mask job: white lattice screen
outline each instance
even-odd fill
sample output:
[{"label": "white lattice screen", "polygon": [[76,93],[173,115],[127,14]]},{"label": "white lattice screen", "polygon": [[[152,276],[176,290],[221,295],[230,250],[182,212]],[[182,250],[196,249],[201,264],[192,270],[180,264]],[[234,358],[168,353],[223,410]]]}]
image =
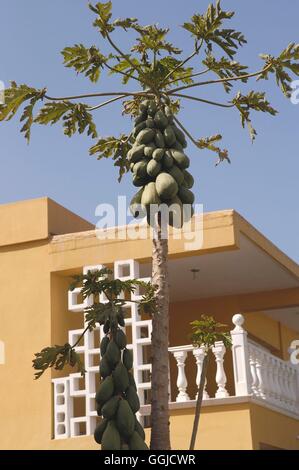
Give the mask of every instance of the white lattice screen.
[{"label": "white lattice screen", "polygon": [[[76,352],[81,354],[85,365],[86,373],[83,379],[79,373],[73,373],[66,377],[53,379],[54,389],[54,439],[60,439],[93,434],[96,424],[97,418],[95,398],[96,390],[99,384],[99,366],[94,364],[99,362],[100,352],[100,342],[103,336],[102,328],[98,327],[94,331],[86,333],[82,342],[75,348]],[[146,391],[151,389],[150,377],[151,364],[146,362],[147,353],[146,348],[151,344],[152,320],[141,320],[137,304],[128,302],[125,307],[128,311],[126,317],[124,331],[131,330],[127,331],[132,343],[127,345],[128,349],[133,349],[134,361],[134,376],[141,405],[146,404]],[[93,304],[92,296],[79,304],[80,287],[68,292],[68,309],[75,314],[82,314],[82,328],[69,331],[69,343],[74,344],[85,328],[84,309]],[[114,277],[122,280],[133,279],[140,279],[139,264],[134,259],[114,262]],[[94,266],[84,266],[83,274],[103,268],[103,264]],[[140,291],[132,295],[132,300],[140,300]],[[149,281],[151,278],[142,278],[143,281]],[[104,295],[99,301],[105,302]]]}]

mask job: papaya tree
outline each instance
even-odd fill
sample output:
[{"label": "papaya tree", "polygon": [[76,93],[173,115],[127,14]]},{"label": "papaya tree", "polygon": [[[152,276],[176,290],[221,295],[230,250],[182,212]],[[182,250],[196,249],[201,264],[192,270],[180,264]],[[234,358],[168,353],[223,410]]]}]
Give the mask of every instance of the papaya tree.
[{"label": "papaya tree", "polygon": [[[71,291],[80,284],[82,299],[93,298],[93,304],[84,310],[86,328],[74,344],[57,345],[43,348],[40,352],[36,353],[33,362],[36,380],[50,367],[60,371],[67,365],[74,367],[84,376],[85,372],[84,365],[75,349],[88,330],[92,331],[99,325],[103,327],[104,334],[100,345],[101,357],[99,370],[101,379],[96,395],[96,407],[98,416],[102,417],[94,432],[95,441],[101,445],[102,450],[148,450],[145,440],[145,431],[135,416],[140,408],[140,404],[132,371],[133,365],[133,355],[131,350],[127,348],[127,338],[123,328],[125,324],[125,305],[135,301],[131,299],[131,294],[141,287],[144,291],[141,300],[137,301],[140,313],[153,313],[155,309],[154,287],[149,283],[134,279],[123,281],[116,279],[111,279],[112,271],[105,268],[75,277],[74,282],[71,286]],[[104,294],[105,301],[99,301]]]},{"label": "papaya tree", "polygon": [[[166,39],[169,29],[160,27],[156,24],[144,26],[135,18],[112,19],[112,1],[88,5],[95,18],[93,24],[99,34],[99,39],[110,48],[110,52],[103,54],[97,45],[86,46],[80,43],[65,48],[62,52],[65,66],[84,76],[96,85],[102,73],[119,76],[121,80],[121,89],[111,92],[99,89],[92,93],[75,96],[51,96],[46,88],[38,89],[28,85],[13,82],[5,92],[5,104],[0,107],[0,121],[10,120],[23,105],[21,133],[29,140],[32,124],[46,125],[61,122],[65,133],[69,138],[76,133],[85,133],[96,142],[90,147],[90,153],[99,159],[110,158],[119,170],[119,180],[131,170],[134,184],[139,190],[132,202],[132,212],[136,216],[141,214],[136,205],[141,203],[149,223],[155,227],[152,247],[152,280],[156,287],[157,313],[153,315],[152,352],[152,389],[151,412],[152,423],[151,444],[152,449],[170,449],[168,398],[168,383],[169,289],[167,264],[168,252],[168,240],[167,231],[163,226],[161,206],[170,206],[173,214],[182,209],[183,217],[169,217],[169,223],[179,227],[191,215],[193,176],[187,171],[190,161],[185,151],[188,139],[197,149],[208,149],[217,156],[217,164],[225,161],[230,162],[228,150],[220,147],[222,137],[220,133],[207,137],[194,137],[179,117],[180,105],[184,101],[239,113],[242,127],[248,127],[252,142],[258,135],[252,123],[252,112],[260,112],[275,116],[277,112],[267,99],[265,92],[253,89],[245,93],[235,90],[234,84],[241,82],[244,86],[253,78],[260,81],[273,77],[283,94],[290,98],[292,77],[299,76],[299,45],[291,43],[278,55],[265,53],[260,55],[262,64],[258,71],[249,71],[248,66],[237,61],[236,56],[238,49],[247,43],[243,33],[226,26],[235,13],[223,10],[219,0],[214,4],[210,4],[205,13],[196,13],[181,26],[192,37],[193,49],[187,53]],[[120,111],[133,119],[132,133],[106,137],[99,135],[93,113],[117,101],[121,102]],[[130,50],[123,50],[115,38],[121,30],[137,37]],[[213,100],[213,89],[217,86],[223,87],[224,95],[228,97],[221,102]],[[203,87],[207,90],[204,96],[189,94],[188,90],[198,91]],[[127,90],[126,85],[136,83],[136,91]],[[150,210],[153,205],[159,208],[152,214]]]},{"label": "papaya tree", "polygon": [[197,394],[194,421],[189,450],[194,450],[195,446],[199,423],[204,388],[208,370],[209,356],[212,349],[216,341],[222,341],[226,348],[230,348],[232,343],[231,340],[230,333],[225,331],[227,325],[217,322],[212,316],[201,315],[200,320],[191,321],[192,330],[191,339],[194,346],[204,348],[204,359],[203,359],[200,379]]}]

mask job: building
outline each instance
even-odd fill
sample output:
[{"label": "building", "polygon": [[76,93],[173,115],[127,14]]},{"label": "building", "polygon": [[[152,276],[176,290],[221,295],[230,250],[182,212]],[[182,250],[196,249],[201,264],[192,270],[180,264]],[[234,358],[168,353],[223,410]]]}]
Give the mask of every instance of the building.
[{"label": "building", "polygon": [[[196,448],[204,449],[299,449],[299,367],[290,357],[292,343],[299,338],[299,266],[285,255],[235,211],[209,212],[203,216],[203,247],[186,251],[182,240],[170,237],[170,344],[169,348],[171,435],[173,449],[187,449],[191,435],[196,391],[202,359],[202,351],[189,345],[190,322],[199,318],[202,313],[209,314],[232,327],[233,349],[226,351],[221,343],[216,344],[213,353],[215,360],[210,364]],[[78,337],[84,325],[83,308],[78,292],[67,292],[73,275],[100,265],[114,267],[115,277],[149,278],[151,270],[151,243],[149,239],[129,240],[119,236],[114,239],[98,239],[92,225],[47,198],[0,205],[0,449],[97,449],[91,435],[97,419],[94,404],[96,385],[99,379],[98,368],[100,330],[88,335],[78,347],[84,358],[87,371],[85,380],[71,370],[46,372],[37,382],[33,380],[32,360],[34,353],[51,344],[63,344]],[[150,346],[151,318],[139,318],[134,307],[127,322],[126,331],[135,354],[135,375],[142,404],[142,418],[150,414]],[[118,228],[117,235],[125,229]]]}]

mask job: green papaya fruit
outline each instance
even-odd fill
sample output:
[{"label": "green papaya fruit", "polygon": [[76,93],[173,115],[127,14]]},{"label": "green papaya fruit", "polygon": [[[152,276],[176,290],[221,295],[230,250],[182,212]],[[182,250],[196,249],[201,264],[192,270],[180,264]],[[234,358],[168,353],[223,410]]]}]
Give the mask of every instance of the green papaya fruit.
[{"label": "green papaya fruit", "polygon": [[174,145],[173,143],[172,149],[178,150],[182,152],[184,151],[184,147],[181,145],[179,141],[176,141]]},{"label": "green papaya fruit", "polygon": [[103,357],[105,353],[107,348],[110,341],[110,340],[108,336],[104,336],[102,340],[101,339],[100,350],[101,356]]},{"label": "green papaya fruit", "polygon": [[115,336],[115,341],[120,350],[124,349],[126,347],[127,343],[127,339],[125,334],[123,330],[119,329],[117,329]]},{"label": "green papaya fruit", "polygon": [[182,184],[182,185],[188,189],[191,189],[193,187],[194,183],[194,179],[192,175],[186,170],[183,170],[184,180]]},{"label": "green papaya fruit", "polygon": [[152,157],[155,161],[160,162],[165,153],[165,149],[161,148],[157,148],[153,151],[152,156]]},{"label": "green papaya fruit", "polygon": [[149,128],[146,128],[139,132],[139,133],[136,139],[136,142],[140,144],[147,144],[151,142],[154,138],[155,136],[155,132],[154,130]]},{"label": "green papaya fruit", "polygon": [[149,100],[145,100],[141,102],[139,108],[141,113],[143,113],[147,112],[148,107],[149,103]]},{"label": "green papaya fruit", "polygon": [[104,323],[103,332],[106,334],[108,334],[110,329],[110,321],[108,320]]},{"label": "green papaya fruit", "polygon": [[175,134],[176,138],[178,141],[183,147],[184,149],[187,145],[187,144],[186,140],[185,135],[182,131],[183,130],[179,129],[176,125],[173,125],[172,128]]},{"label": "green papaya fruit", "polygon": [[133,171],[133,172],[136,176],[141,178],[146,176],[147,174],[147,165],[148,161],[144,159],[134,164]]},{"label": "green papaya fruit", "polygon": [[99,388],[96,394],[96,402],[101,404],[104,403],[109,400],[112,396],[114,392],[114,381],[112,376],[108,376],[108,377],[104,379],[101,383]]},{"label": "green papaya fruit", "polygon": [[165,141],[162,132],[160,130],[156,130],[155,138],[154,138],[156,146],[159,148],[164,148],[165,146]]},{"label": "green papaya fruit", "polygon": [[99,444],[101,444],[103,433],[104,433],[108,423],[108,420],[106,419],[102,419],[98,425],[97,425],[95,430],[94,433],[94,437],[95,441]]},{"label": "green papaya fruit", "polygon": [[136,138],[140,131],[146,128],[146,121],[143,121],[141,122],[134,127],[132,134],[133,137]]},{"label": "green papaya fruit", "polygon": [[160,163],[153,159],[151,159],[148,163],[146,169],[147,173],[150,177],[154,178],[160,173],[161,169],[162,168]]},{"label": "green papaya fruit", "polygon": [[167,173],[163,172],[158,175],[158,176],[156,180],[156,189],[158,194],[161,198],[163,201],[168,200],[170,200],[177,194],[178,190],[178,185],[174,178],[170,175]]},{"label": "green papaya fruit", "polygon": [[142,197],[141,204],[145,206],[146,207],[152,204],[160,204],[160,201],[156,188],[154,181],[146,185],[143,192]]},{"label": "green papaya fruit", "polygon": [[194,202],[194,196],[193,192],[186,188],[182,186],[181,186],[179,190],[178,194],[183,204],[188,204],[192,205]]},{"label": "green papaya fruit", "polygon": [[102,450],[106,451],[111,450],[120,450],[121,446],[121,439],[120,434],[113,420],[110,420],[107,425],[102,437]]},{"label": "green papaya fruit", "polygon": [[158,110],[155,115],[154,119],[154,123],[159,129],[164,130],[169,124],[168,120],[163,111],[159,110]]},{"label": "green papaya fruit", "polygon": [[144,441],[145,439],[145,433],[143,428],[139,421],[138,421],[136,417],[135,418],[135,430],[140,436]]},{"label": "green papaya fruit", "polygon": [[112,370],[108,361],[106,357],[105,356],[101,358],[99,370],[101,378],[105,378],[107,377],[111,374]]},{"label": "green papaya fruit", "polygon": [[[142,217],[140,205],[141,205],[141,201],[142,195],[144,188],[142,187],[133,197],[130,203],[129,209],[134,218]],[[124,323],[123,325],[120,326],[124,326]]]},{"label": "green papaya fruit", "polygon": [[118,313],[117,317],[118,323],[121,327],[125,327],[125,318],[123,313],[122,311]]},{"label": "green papaya fruit", "polygon": [[119,405],[120,399],[121,398],[117,395],[118,396],[114,396],[111,398],[103,405],[102,410],[102,416],[107,419],[112,419],[115,415],[117,411]]},{"label": "green papaya fruit", "polygon": [[[164,129],[164,133],[163,133],[166,145],[169,147],[171,147],[176,141],[176,137],[174,132],[170,124]],[[142,130],[141,132],[143,132]]]},{"label": "green papaya fruit", "polygon": [[171,150],[171,154],[177,165],[180,169],[185,169],[189,167],[190,163],[190,161],[187,155],[186,156],[183,152],[176,150]]},{"label": "green papaya fruit", "polygon": [[177,165],[173,165],[171,169],[169,170],[169,174],[175,179],[179,186],[183,183],[184,179],[184,175],[183,173]]},{"label": "green papaya fruit", "polygon": [[156,145],[152,142],[146,146],[144,150],[144,154],[147,158],[151,158],[156,148]]},{"label": "green papaya fruit", "polygon": [[146,127],[149,128],[154,128],[155,126],[155,122],[153,118],[151,117],[150,117],[144,122],[146,123]]},{"label": "green papaya fruit", "polygon": [[143,144],[139,145],[135,145],[131,148],[130,153],[130,161],[131,163],[135,163],[142,159],[144,156],[144,151],[145,145]]},{"label": "green papaya fruit", "polygon": [[164,112],[165,110],[165,114],[170,124],[172,124],[174,120],[174,117],[170,107],[168,106],[166,106]]},{"label": "green papaya fruit", "polygon": [[129,384],[129,385],[134,387],[135,389],[136,391],[137,389],[137,388],[135,380],[133,374],[130,372],[128,372]]},{"label": "green papaya fruit", "polygon": [[148,183],[148,178],[142,177],[140,177],[136,175],[135,176],[134,174],[132,182],[135,187],[141,187]]},{"label": "green papaya fruit", "polygon": [[105,357],[110,365],[113,367],[120,361],[121,354],[120,349],[115,341],[110,341],[107,347],[106,354],[105,352]]},{"label": "green papaya fruit", "polygon": [[102,409],[103,403],[96,403],[96,411],[98,416],[102,416]]},{"label": "green papaya fruit", "polygon": [[[128,370],[132,369],[133,365],[133,354],[131,350],[125,349],[124,349],[123,353],[123,357],[122,359],[124,364],[127,369]],[[130,381],[129,382],[130,384]]]},{"label": "green papaya fruit", "polygon": [[147,117],[147,115],[146,111],[142,111],[135,119],[134,124],[135,122],[135,127],[143,121],[145,121]]},{"label": "green papaya fruit", "polygon": [[130,450],[149,450],[148,446],[146,444],[137,431],[134,431],[134,432],[130,438],[129,443]]},{"label": "green papaya fruit", "polygon": [[130,385],[126,391],[126,398],[134,414],[135,413],[140,409],[140,403],[138,395],[134,387]]},{"label": "green papaya fruit", "polygon": [[122,362],[120,361],[116,367],[112,374],[114,382],[115,390],[118,392],[125,392],[129,385],[129,381],[128,372],[126,368]]},{"label": "green papaya fruit", "polygon": [[162,159],[162,165],[165,170],[170,170],[174,164],[174,160],[172,156],[170,151],[168,150],[167,150],[164,155]]},{"label": "green papaya fruit", "polygon": [[155,102],[156,101],[151,100],[148,105],[148,107],[147,111],[150,116],[154,116],[157,111],[157,106]]},{"label": "green papaya fruit", "polygon": [[169,203],[169,225],[170,225],[175,228],[179,229],[183,226],[184,220],[183,204],[178,196],[175,196]]},{"label": "green papaya fruit", "polygon": [[120,401],[116,415],[116,421],[117,427],[120,433],[123,437],[128,438],[134,433],[135,425],[135,416],[131,409],[127,400],[124,399]]},{"label": "green papaya fruit", "polygon": [[133,171],[133,169],[135,164],[134,163],[130,163],[130,169],[132,173]]}]

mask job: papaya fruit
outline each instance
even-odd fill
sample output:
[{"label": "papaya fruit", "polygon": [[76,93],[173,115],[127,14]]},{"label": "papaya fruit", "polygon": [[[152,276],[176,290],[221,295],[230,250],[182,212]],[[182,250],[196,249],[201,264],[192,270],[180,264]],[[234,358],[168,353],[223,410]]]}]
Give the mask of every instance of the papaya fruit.
[{"label": "papaya fruit", "polygon": [[146,126],[146,121],[143,121],[141,122],[134,127],[132,134],[134,138],[136,138],[140,131],[144,129]]},{"label": "papaya fruit", "polygon": [[160,163],[153,159],[151,159],[147,164],[146,170],[147,174],[151,177],[154,178],[160,173],[161,169],[162,168]]},{"label": "papaya fruit", "polygon": [[140,144],[147,144],[151,142],[154,138],[155,136],[155,132],[154,130],[149,128],[144,128],[146,129],[141,130],[138,135],[136,139],[136,142]]},{"label": "papaya fruit", "polygon": [[154,150],[155,152],[156,146],[152,141],[151,143],[150,143],[145,147],[144,152],[145,157],[150,158],[152,157]]},{"label": "papaya fruit", "polygon": [[96,403],[96,411],[98,416],[102,416],[102,409],[103,403]]},{"label": "papaya fruit", "polygon": [[121,439],[120,434],[113,420],[110,420],[107,425],[102,437],[102,450],[106,451],[109,450],[120,450],[121,444]]},{"label": "papaya fruit", "polygon": [[192,205],[194,202],[194,196],[193,192],[186,188],[182,186],[181,186],[179,190],[178,195],[180,198],[183,204],[188,204]]},{"label": "papaya fruit", "polygon": [[169,203],[169,225],[178,229],[181,228],[184,222],[184,218],[183,205],[179,197],[175,196]]},{"label": "papaya fruit", "polygon": [[158,148],[164,148],[165,146],[165,141],[162,132],[160,130],[156,130],[155,138],[154,139],[155,143]]},{"label": "papaya fruit", "polygon": [[177,165],[180,169],[185,169],[189,167],[190,163],[190,161],[188,157],[182,151],[176,150],[172,149],[174,150],[171,150],[171,154]]},{"label": "papaya fruit", "polygon": [[156,101],[151,100],[148,105],[148,110],[147,108],[148,115],[153,116],[154,116],[157,111],[157,106],[155,102]]},{"label": "papaya fruit", "polygon": [[122,362],[120,361],[113,372],[112,375],[114,382],[115,390],[118,392],[125,392],[129,385],[129,381],[128,372],[126,368]]},{"label": "papaya fruit", "polygon": [[107,401],[102,407],[102,416],[107,419],[112,419],[115,415],[117,411],[119,405],[120,399],[121,398],[117,395],[118,396],[114,396]]},{"label": "papaya fruit", "polygon": [[124,311],[120,311],[117,316],[118,323],[121,327],[125,327],[125,318],[123,312]]},{"label": "papaya fruit", "polygon": [[163,172],[158,175],[158,176],[156,180],[156,189],[158,194],[163,201],[168,200],[170,200],[177,194],[178,190],[178,185],[176,181],[170,174]]},{"label": "papaya fruit", "polygon": [[108,361],[106,357],[107,356],[103,356],[100,362],[99,373],[100,371],[100,376],[105,379],[107,377],[111,374],[112,370]]},{"label": "papaya fruit", "polygon": [[130,438],[129,443],[130,450],[149,450],[148,447],[137,431],[134,431],[134,432]]},{"label": "papaya fruit", "polygon": [[144,441],[145,439],[145,433],[143,428],[139,421],[138,421],[136,417],[135,418],[135,430],[140,436]]},{"label": "papaya fruit", "polygon": [[173,158],[170,151],[168,150],[167,150],[164,155],[162,159],[162,164],[164,169],[168,170],[171,169],[174,163],[174,159]]},{"label": "papaya fruit", "polygon": [[182,131],[183,130],[179,129],[176,125],[173,125],[172,128],[175,134],[177,140],[183,147],[184,149],[187,145],[187,144],[186,140],[185,135]]},{"label": "papaya fruit", "polygon": [[183,183],[184,179],[184,175],[183,173],[177,165],[173,165],[171,169],[169,170],[169,174],[175,179],[179,186]]},{"label": "papaya fruit", "polygon": [[135,427],[135,416],[131,409],[127,400],[123,399],[121,399],[119,404],[115,419],[117,427],[120,433],[123,437],[128,438],[134,433]]},{"label": "papaya fruit", "polygon": [[101,339],[100,350],[101,356],[103,357],[106,351],[108,345],[110,341],[110,340],[108,336],[104,336],[102,340]]},{"label": "papaya fruit", "polygon": [[144,154],[144,151],[145,145],[143,144],[139,145],[134,145],[130,150],[130,161],[131,163],[135,163],[143,158]]},{"label": "papaya fruit", "polygon": [[194,179],[192,175],[186,170],[183,170],[184,180],[182,184],[182,185],[188,189],[191,189],[193,187],[194,183]]},{"label": "papaya fruit", "polygon": [[179,141],[176,141],[174,145],[173,143],[172,149],[178,150],[182,152],[184,151],[184,147],[181,145]]},{"label": "papaya fruit", "polygon": [[129,385],[134,387],[135,389],[136,391],[137,389],[137,388],[135,380],[133,374],[130,372],[128,372],[129,384]]},{"label": "papaya fruit", "polygon": [[139,108],[140,112],[142,113],[146,113],[148,108],[149,102],[149,100],[145,100],[141,102]]},{"label": "papaya fruit", "polygon": [[150,182],[152,183],[148,183],[145,187],[142,195],[141,204],[145,206],[148,206],[152,204],[159,204],[160,200],[157,192],[155,182]]},{"label": "papaya fruit", "polygon": [[148,182],[148,178],[142,177],[140,177],[136,175],[133,176],[133,181],[132,181],[134,186],[137,187],[141,187],[145,185]]},{"label": "papaya fruit", "polygon": [[165,150],[162,148],[157,148],[153,151],[152,156],[152,157],[155,161],[160,162],[165,153]]},{"label": "papaya fruit", "polygon": [[99,444],[101,444],[103,433],[104,433],[108,423],[108,420],[106,419],[102,419],[98,425],[96,427],[94,433],[94,437],[95,441]]},{"label": "papaya fruit", "polygon": [[106,354],[105,352],[105,357],[110,365],[113,367],[120,361],[121,353],[120,354],[120,349],[115,341],[110,341],[107,347]]},{"label": "papaya fruit", "polygon": [[134,387],[130,385],[126,391],[126,398],[134,414],[135,413],[140,409],[140,403],[138,395]]},{"label": "papaya fruit", "polygon": [[165,110],[165,114],[170,124],[172,124],[174,119],[174,117],[170,107],[168,106],[166,106],[164,112]]},{"label": "papaya fruit", "polygon": [[115,336],[115,341],[119,349],[121,350],[125,348],[127,344],[127,339],[125,334],[123,330],[119,329],[117,329]]},{"label": "papaya fruit", "polygon": [[[171,126],[169,124],[164,130],[163,134],[165,141],[166,145],[169,147],[171,147],[176,141],[176,137],[174,132]],[[142,130],[141,132],[143,132]]]},{"label": "papaya fruit", "polygon": [[101,383],[99,388],[96,394],[96,402],[101,404],[104,403],[109,400],[112,396],[114,392],[114,381],[112,376],[108,376],[108,377],[104,379]]},{"label": "papaya fruit", "polygon": [[142,187],[133,197],[130,203],[130,204],[129,208],[132,215],[136,218],[140,216],[140,207],[142,195],[144,188]]},{"label": "papaya fruit", "polygon": [[131,350],[125,349],[124,349],[123,353],[123,357],[122,359],[124,364],[127,369],[128,370],[132,369],[133,365],[133,354]]},{"label": "papaya fruit", "polygon": [[110,321],[108,320],[104,323],[103,332],[106,334],[108,334],[110,329]]},{"label": "papaya fruit", "polygon": [[154,123],[158,129],[164,130],[167,127],[169,123],[167,118],[163,111],[159,110],[158,110],[155,115],[154,118]]},{"label": "papaya fruit", "polygon": [[148,161],[143,159],[142,160],[134,164],[133,171],[133,173],[137,176],[141,178],[146,176],[147,174],[147,165]]},{"label": "papaya fruit", "polygon": [[153,118],[152,117],[148,117],[148,118],[145,122],[147,128],[154,128],[155,126],[155,122]]}]

